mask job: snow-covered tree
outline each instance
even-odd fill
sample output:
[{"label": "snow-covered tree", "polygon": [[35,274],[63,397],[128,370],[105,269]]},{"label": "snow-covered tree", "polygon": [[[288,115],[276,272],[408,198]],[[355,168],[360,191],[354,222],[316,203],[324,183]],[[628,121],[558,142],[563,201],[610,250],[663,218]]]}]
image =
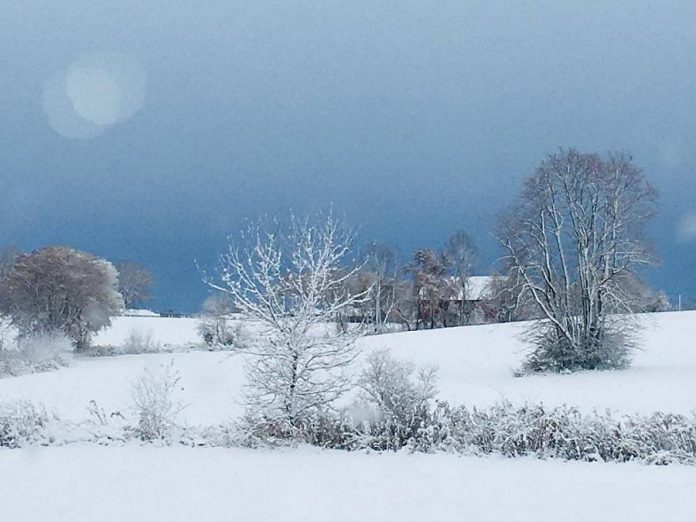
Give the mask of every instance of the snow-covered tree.
[{"label": "snow-covered tree", "polygon": [[363,253],[364,261],[363,269],[359,275],[361,289],[366,290],[371,288],[369,299],[365,302],[368,322],[373,325],[374,331],[383,332],[399,300],[402,296],[399,291],[399,274],[400,268],[395,249],[386,244],[372,243],[365,248]]},{"label": "snow-covered tree", "polygon": [[63,246],[44,247],[34,252],[20,255],[11,270],[0,282],[0,313],[8,315],[24,335],[60,331],[73,340],[78,350],[87,347],[92,333],[110,324],[110,317],[121,312],[123,301],[117,290],[118,273],[111,263],[98,257]]},{"label": "snow-covered tree", "polygon": [[645,238],[645,227],[655,212],[656,192],[628,156],[621,154],[597,155],[568,150],[549,156],[526,182],[522,193],[517,202],[503,219],[498,236],[505,250],[511,274],[523,285],[522,293],[531,297],[544,320],[537,323],[534,333],[536,349],[527,362],[528,369],[537,371],[615,368],[628,365],[633,329],[626,315],[635,310],[636,293],[628,283],[637,277],[637,269],[652,262],[651,248]]},{"label": "snow-covered tree", "polygon": [[380,349],[372,352],[367,356],[365,366],[356,383],[361,391],[360,398],[376,408],[381,415],[393,417],[400,422],[410,422],[414,414],[425,408],[427,403],[435,398],[437,391],[436,383],[438,370],[436,366],[420,367],[416,373],[416,368],[412,362],[395,358],[389,349]]},{"label": "snow-covered tree", "polygon": [[240,342],[241,326],[235,323],[232,316],[233,310],[232,302],[228,295],[220,292],[216,292],[208,297],[204,302],[202,308],[202,318],[199,331],[209,349],[217,350],[234,348]]},{"label": "snow-covered tree", "polygon": [[207,285],[228,295],[234,306],[249,322],[261,330],[241,348],[248,354],[246,400],[250,413],[292,431],[300,427],[315,414],[324,410],[352,386],[348,367],[357,355],[356,340],[360,328],[337,328],[334,323],[338,317],[365,299],[367,293],[353,294],[345,283],[360,269],[345,267],[355,237],[342,226],[331,212],[312,221],[291,216],[289,230],[285,231],[277,224],[252,223],[242,235],[241,242],[230,241],[228,252],[220,257],[218,278],[205,278]]},{"label": "snow-covered tree", "polygon": [[151,271],[144,266],[138,263],[127,261],[124,261],[114,264],[118,272],[119,291],[123,297],[124,303],[126,309],[133,308],[141,305],[150,298],[151,293],[154,282],[154,277]]},{"label": "snow-covered tree", "polygon": [[526,290],[523,282],[514,273],[506,275],[494,274],[491,278],[487,290],[487,294],[486,305],[494,316],[496,322],[526,321],[539,318],[539,314],[536,306],[531,297],[530,293]]}]

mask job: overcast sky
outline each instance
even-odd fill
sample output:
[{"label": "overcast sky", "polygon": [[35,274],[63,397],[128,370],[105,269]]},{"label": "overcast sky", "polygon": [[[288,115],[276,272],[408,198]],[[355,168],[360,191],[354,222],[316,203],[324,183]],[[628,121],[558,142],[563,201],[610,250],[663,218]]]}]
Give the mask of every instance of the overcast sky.
[{"label": "overcast sky", "polygon": [[153,308],[196,311],[206,294],[193,260],[207,267],[246,217],[316,209],[331,204],[362,230],[362,239],[394,242],[405,254],[417,247],[439,247],[455,228],[467,229],[483,250],[480,272],[487,272],[498,253],[490,234],[497,213],[508,203],[545,154],[570,145],[583,151],[628,150],[661,193],[660,212],[653,230],[664,263],[650,279],[671,294],[696,295],[696,146],[696,2],[669,0],[660,3],[631,0],[521,2],[408,0],[292,1],[36,0],[25,2],[0,0],[0,189],[0,240],[29,250],[47,244],[66,244],[113,259],[137,260],[154,269],[158,282]]}]

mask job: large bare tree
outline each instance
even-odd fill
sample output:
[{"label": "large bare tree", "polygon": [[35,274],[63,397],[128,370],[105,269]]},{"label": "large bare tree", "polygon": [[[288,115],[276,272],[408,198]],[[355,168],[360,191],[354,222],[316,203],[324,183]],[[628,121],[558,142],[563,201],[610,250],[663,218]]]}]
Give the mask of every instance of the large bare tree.
[{"label": "large bare tree", "polygon": [[611,153],[604,156],[567,150],[547,157],[527,181],[517,202],[503,218],[498,236],[504,248],[512,276],[519,280],[545,320],[537,323],[535,330],[536,349],[527,362],[529,370],[563,370],[615,368],[627,365],[630,359],[631,337],[625,314],[635,310],[635,297],[625,283],[636,275],[639,268],[652,263],[653,255],[645,234],[646,225],[655,213],[656,192],[627,154]]},{"label": "large bare tree", "polygon": [[336,328],[337,318],[366,298],[366,292],[353,294],[345,283],[355,276],[360,267],[347,263],[354,236],[344,228],[331,212],[318,217],[316,221],[291,217],[289,231],[277,225],[252,224],[244,233],[239,243],[231,239],[228,252],[221,256],[218,278],[204,278],[209,286],[228,295],[236,309],[261,330],[241,348],[249,355],[246,372],[248,381],[246,399],[250,412],[292,431],[298,428],[314,414],[328,407],[352,386],[348,366],[357,356],[356,340],[358,328]]}]

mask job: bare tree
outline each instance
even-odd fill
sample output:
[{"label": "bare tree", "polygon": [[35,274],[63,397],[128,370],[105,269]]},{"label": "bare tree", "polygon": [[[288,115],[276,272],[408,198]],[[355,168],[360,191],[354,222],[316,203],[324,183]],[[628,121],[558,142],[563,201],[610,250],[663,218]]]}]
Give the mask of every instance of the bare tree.
[{"label": "bare tree", "polygon": [[220,292],[216,292],[204,301],[202,309],[202,319],[200,324],[199,331],[209,349],[230,349],[239,343],[241,335],[241,325],[235,325],[233,321],[232,314],[234,310],[233,304],[228,294]]},{"label": "bare tree", "polygon": [[291,216],[291,229],[285,233],[278,225],[253,224],[243,235],[241,247],[230,242],[229,251],[220,257],[219,276],[216,280],[205,277],[207,285],[229,295],[235,307],[250,321],[258,325],[261,330],[256,342],[245,343],[243,350],[250,356],[246,370],[248,382],[246,400],[251,412],[290,431],[300,428],[308,418],[328,407],[352,386],[348,367],[357,355],[356,340],[359,330],[355,328],[342,329],[330,326],[338,316],[365,299],[366,293],[354,294],[348,291],[345,282],[354,276],[360,267],[344,268],[354,239],[353,234],[345,230],[332,214],[328,212],[315,222]]},{"label": "bare tree", "polygon": [[514,274],[504,275],[494,274],[491,278],[487,291],[488,296],[486,300],[485,304],[493,315],[496,322],[526,321],[540,318],[536,305],[531,297],[530,292],[526,290],[523,282]]},{"label": "bare tree", "polygon": [[405,326],[408,331],[418,329],[419,323],[419,312],[420,298],[414,290],[412,282],[399,278],[394,285],[395,301],[392,313],[394,320]]},{"label": "bare tree", "polygon": [[400,295],[398,291],[399,262],[395,251],[390,245],[373,243],[364,248],[363,256],[365,260],[362,270],[359,275],[364,290],[371,288],[370,297],[365,304],[369,305],[369,312],[368,322],[373,325],[376,332],[384,331],[387,323],[392,316]]},{"label": "bare tree", "polygon": [[88,346],[90,334],[110,324],[110,316],[119,314],[124,304],[117,290],[117,271],[111,263],[95,256],[66,247],[57,246],[44,248],[18,257],[10,273],[0,281],[0,312],[8,315],[23,334],[29,334],[58,331],[62,332],[74,341],[78,351]]},{"label": "bare tree", "polygon": [[526,364],[529,370],[567,370],[623,367],[629,363],[632,331],[624,317],[611,314],[633,311],[632,297],[625,284],[626,276],[652,261],[651,249],[644,235],[645,226],[655,212],[656,192],[627,155],[613,153],[605,157],[568,150],[548,157],[528,180],[518,201],[503,219],[499,234],[512,275],[520,280],[545,320],[537,323],[535,330],[536,349]]},{"label": "bare tree", "polygon": [[449,262],[447,257],[429,249],[419,249],[414,254],[413,261],[407,270],[413,276],[413,294],[418,303],[418,315],[416,323],[416,330],[422,325],[434,328],[440,323],[445,327],[447,326],[447,316],[449,303],[455,300],[456,291],[448,277]]},{"label": "bare tree", "polygon": [[445,249],[445,255],[448,260],[448,264],[453,277],[458,289],[459,299],[457,299],[457,317],[459,325],[468,324],[473,309],[466,304],[470,302],[466,299],[469,293],[468,283],[477,259],[477,250],[473,242],[467,233],[460,230],[450,236]]},{"label": "bare tree", "polygon": [[123,297],[125,308],[130,309],[141,305],[150,298],[152,288],[154,284],[154,277],[151,271],[144,266],[138,263],[127,261],[123,261],[115,264],[119,277],[119,291]]}]

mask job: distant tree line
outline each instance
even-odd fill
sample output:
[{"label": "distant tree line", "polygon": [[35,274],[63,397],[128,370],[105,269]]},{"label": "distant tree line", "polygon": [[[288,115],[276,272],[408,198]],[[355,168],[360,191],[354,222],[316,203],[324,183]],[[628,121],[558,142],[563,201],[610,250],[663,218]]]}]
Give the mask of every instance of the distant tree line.
[{"label": "distant tree line", "polygon": [[[217,292],[216,301],[207,303],[206,341],[232,343],[236,335],[218,320],[236,311],[260,322],[270,312],[279,329],[284,317],[305,335],[320,321],[335,323],[345,334],[358,322],[374,334],[400,329],[418,330],[492,322],[534,320],[530,339],[537,348],[526,367],[533,371],[609,368],[628,365],[635,329],[625,318],[637,312],[663,310],[669,306],[666,297],[649,289],[640,276],[656,260],[645,230],[655,211],[657,194],[628,155],[617,153],[602,155],[563,150],[544,158],[515,201],[502,215],[496,233],[504,256],[483,280],[475,244],[463,228],[454,232],[441,249],[421,248],[403,260],[389,244],[371,243],[356,251],[354,238],[332,214],[317,221],[292,216],[287,223],[263,223],[232,240],[219,281],[205,280]],[[89,343],[90,335],[109,323],[109,317],[129,308],[140,306],[149,298],[153,284],[152,272],[135,262],[112,263],[91,254],[56,245],[27,253],[9,247],[0,253],[0,310],[24,335],[59,330],[83,350]]]}]

